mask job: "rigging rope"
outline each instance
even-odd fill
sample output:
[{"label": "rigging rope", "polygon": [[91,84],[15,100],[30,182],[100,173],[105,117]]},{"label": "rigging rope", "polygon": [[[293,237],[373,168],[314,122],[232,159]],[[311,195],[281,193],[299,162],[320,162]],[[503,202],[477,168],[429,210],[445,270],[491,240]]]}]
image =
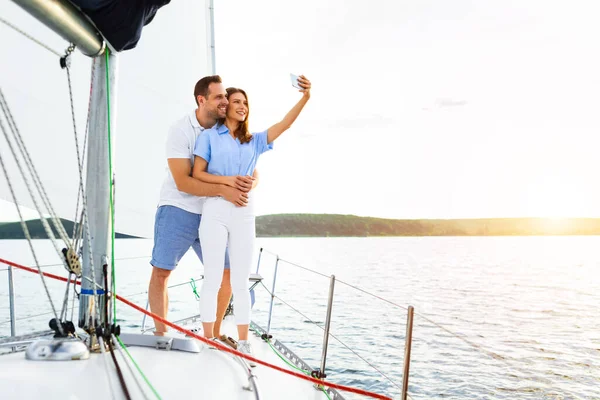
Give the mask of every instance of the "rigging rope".
[{"label": "rigging rope", "polygon": [[[116,369],[118,378],[124,393],[127,400],[131,400],[131,397],[120,366],[116,357],[114,350],[114,346],[112,342],[112,340],[108,340],[107,344],[109,349],[109,351]],[[98,339],[101,340],[103,339]]]},{"label": "rigging rope", "polygon": [[[73,127],[78,169],[79,173],[79,182],[76,205],[72,237],[72,244],[74,249],[78,248],[79,240],[82,233],[82,225],[78,223],[79,219],[79,207],[80,197],[82,197],[82,213],[86,212],[86,205],[85,192],[83,186],[83,162],[80,155],[79,143],[78,138],[74,105],[70,68],[70,64],[67,60],[65,67],[66,71],[69,94]],[[88,104],[88,112],[86,120],[85,138],[83,152],[85,151],[85,145],[87,138],[89,124],[89,120],[91,100],[91,95]],[[92,82],[93,80],[94,69],[92,67]]]},{"label": "rigging rope", "polygon": [[[75,111],[73,97],[72,85],[70,71],[70,57],[75,48],[74,44],[71,43],[65,53],[64,60],[64,64],[66,71],[69,94],[74,135],[78,164],[78,168],[80,172],[80,188],[78,188],[75,217],[73,221],[73,232],[71,238],[70,246],[73,252],[77,252],[79,239],[76,234],[80,193],[80,189],[82,186],[82,181],[81,166],[79,162],[79,149],[77,132]],[[61,311],[61,322],[66,318],[70,282],[68,282],[65,292],[65,297],[63,303],[63,307]],[[73,289],[73,303],[76,295],[74,284]],[[73,319],[73,308],[72,306],[71,320]],[[82,211],[85,212],[85,206]]]},{"label": "rigging rope", "polygon": [[[84,220],[87,224],[87,199],[85,196],[85,191],[83,185],[83,168],[85,161],[85,157],[87,153],[87,142],[89,134],[89,126],[91,111],[92,97],[89,95],[88,105],[88,109],[86,121],[86,125],[81,160],[79,154],[79,148],[77,155],[79,167],[80,185],[80,190],[78,193],[78,203],[79,201],[79,193],[81,193],[82,199],[82,208],[83,206],[82,214],[79,220],[74,220],[79,222],[79,232],[76,243],[76,248],[79,248],[79,240],[83,233]],[[93,93],[93,84],[95,76],[95,69],[92,64],[91,72],[90,89],[89,93]],[[91,241],[88,234],[88,242],[90,242],[90,250],[91,248]]]},{"label": "rigging rope", "polygon": [[102,357],[105,369],[108,385],[112,394],[112,398],[115,399],[119,397],[116,395],[114,387],[113,380],[111,376],[111,372],[105,348],[104,342],[102,337],[98,337],[99,348],[101,353],[101,357]]},{"label": "rigging rope", "polygon": [[73,321],[75,305],[75,299],[79,297],[79,294],[76,289],[76,285],[74,285],[73,292],[74,290],[74,294],[72,297],[71,310],[71,314],[70,321]]},{"label": "rigging rope", "polygon": [[[88,248],[89,263],[92,276],[93,288],[94,295],[96,295],[96,276],[94,266],[91,236],[89,229],[84,229],[84,224],[89,226],[87,202],[87,198],[84,187],[83,172],[83,164],[85,156],[85,151],[87,143],[91,106],[91,95],[88,101],[88,111],[86,121],[86,125],[83,148],[83,159],[80,155],[75,113],[70,72],[70,63],[67,58],[64,64],[66,70],[70,101],[78,168],[79,178],[78,192],[76,206],[76,212],[74,220],[72,243],[73,252],[78,250],[80,245],[80,241],[85,231],[85,237]],[[95,327],[96,320],[100,321],[100,314],[96,302],[93,302],[93,311],[96,319],[92,318],[92,327]],[[92,91],[95,74],[94,59],[92,66],[92,72],[90,84],[90,94]],[[82,211],[81,218],[78,217],[78,212],[80,196],[82,203]],[[73,52],[75,46],[71,45],[66,52],[66,58]],[[83,259],[83,250],[81,256]]]},{"label": "rigging rope", "polygon": [[[14,139],[32,179],[34,185],[52,221],[57,232],[63,241],[68,244],[69,242],[68,236],[64,227],[60,221],[49,200],[48,196],[33,164],[33,161],[28,151],[8,105],[2,91],[0,89],[0,106],[4,114]],[[7,135],[5,134],[13,155],[28,189],[29,193],[40,216],[40,219],[59,256],[62,254],[56,246],[56,239],[52,230],[49,228],[46,220],[38,205],[25,174],[18,159],[17,155]],[[67,264],[65,259],[65,269]]]},{"label": "rigging rope", "polygon": [[[75,275],[71,272],[69,272],[69,280],[67,283],[63,300],[63,305],[61,310],[60,319],[61,322],[65,320],[68,310],[69,291],[70,287],[70,281],[71,275]],[[75,297],[75,293],[73,297],[74,298]]]},{"label": "rigging rope", "polygon": [[62,56],[59,52],[53,49],[49,46],[40,41],[17,27],[6,20],[0,17],[0,21],[17,32],[21,34],[52,53],[58,56]]},{"label": "rigging rope", "polygon": [[121,348],[130,359],[133,364],[146,383],[150,388],[154,394],[157,398],[157,399],[161,400],[161,398],[157,391],[143,372],[137,363],[134,359],[129,352],[126,347],[118,336],[113,335],[113,339],[117,339],[116,340],[119,344]]},{"label": "rigging rope", "polygon": [[[37,272],[40,274],[42,283],[52,310],[57,321],[59,321],[57,312],[41,270],[33,245],[29,231],[21,213],[15,194],[4,163],[0,153],[0,162],[5,176],[15,205],[18,213],[23,231],[33,255],[35,263],[37,267]],[[14,151],[12,144],[9,140],[4,124],[0,118],[0,127],[11,150],[14,156]],[[15,157],[17,164],[26,184],[29,190],[29,184],[24,175],[18,159]],[[0,105],[4,112],[4,98],[1,88],[0,91]],[[62,336],[64,332],[62,328],[62,324],[58,323],[58,329]],[[48,229],[47,221],[43,220],[45,229]],[[37,204],[33,195],[32,198],[37,209]]]},{"label": "rigging rope", "polygon": [[[68,87],[71,109],[71,114],[75,139],[79,177],[79,184],[76,208],[76,217],[74,221],[73,234],[70,240],[65,228],[54,210],[24,142],[4,97],[1,92],[0,104],[21,154],[40,197],[50,216],[56,230],[68,249],[62,258],[65,269],[72,271],[71,265],[66,259],[68,254],[75,256],[81,235],[84,231],[82,222],[88,224],[86,198],[83,186],[83,163],[79,153],[79,147],[70,70],[70,56],[76,47],[70,44],[61,60],[61,66],[66,69]],[[40,216],[40,220],[59,257],[61,253],[57,246],[53,231],[49,227],[38,205],[35,197],[14,150],[5,131],[6,139],[10,147],[33,202]],[[70,285],[67,284],[59,321],[66,317]],[[85,230],[88,244],[91,269],[94,276],[93,263],[93,254],[89,229]],[[78,220],[77,215],[78,211],[80,194],[82,194],[82,215],[81,222],[77,224]],[[86,134],[84,146],[87,142],[87,137],[91,100],[88,104],[88,116],[86,126]],[[94,301],[93,307],[94,313],[98,318],[98,308]],[[79,235],[76,235],[76,226],[79,226]],[[58,324],[59,330],[62,334],[61,324]],[[18,203],[13,193],[13,201]],[[92,327],[96,322],[92,317]],[[30,250],[35,254],[32,245]],[[93,290],[95,295],[96,291],[95,284]],[[76,293],[74,288],[73,300]],[[94,73],[92,68],[92,79]]]}]

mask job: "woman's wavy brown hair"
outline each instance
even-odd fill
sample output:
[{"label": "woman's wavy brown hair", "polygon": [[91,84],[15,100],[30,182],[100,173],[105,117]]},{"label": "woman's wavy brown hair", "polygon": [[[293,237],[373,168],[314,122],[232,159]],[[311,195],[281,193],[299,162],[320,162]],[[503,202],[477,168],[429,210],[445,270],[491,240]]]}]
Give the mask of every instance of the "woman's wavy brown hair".
[{"label": "woman's wavy brown hair", "polygon": [[[228,98],[231,98],[231,95],[237,93],[241,93],[245,98],[248,103],[248,112],[244,121],[240,123],[237,129],[234,133],[234,136],[239,140],[241,144],[248,143],[251,141],[252,137],[251,133],[249,131],[248,127],[249,113],[250,109],[249,104],[248,97],[246,93],[243,89],[232,87],[226,89]],[[223,124],[225,122],[225,118],[218,120],[219,124]]]}]

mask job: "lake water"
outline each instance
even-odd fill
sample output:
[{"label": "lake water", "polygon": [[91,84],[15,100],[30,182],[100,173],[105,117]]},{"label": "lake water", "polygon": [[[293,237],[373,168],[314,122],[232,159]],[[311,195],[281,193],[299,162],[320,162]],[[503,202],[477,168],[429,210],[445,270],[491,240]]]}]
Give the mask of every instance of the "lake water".
[{"label": "lake water", "polygon": [[[327,361],[328,380],[364,388],[397,397],[401,387],[407,305],[416,309],[408,393],[415,399],[600,399],[600,241],[599,237],[427,237],[418,238],[259,238],[259,246],[280,256],[275,292],[283,301],[275,300],[271,329],[273,336],[286,344],[315,368],[319,365],[323,332],[314,322],[323,327],[330,279],[300,268],[296,265],[337,277],[331,330],[338,340],[331,338]],[[118,240],[116,244],[117,292],[144,307],[150,270],[148,263],[152,245],[149,240]],[[45,329],[50,314],[26,319],[50,311],[39,277],[27,272],[15,271],[17,333]],[[171,306],[169,320],[176,320],[198,312],[198,305],[188,284],[170,290]],[[32,259],[26,241],[0,241],[0,258],[32,266]],[[10,335],[7,279],[4,265],[0,264],[0,336]],[[185,282],[203,273],[193,253],[188,253],[172,276],[170,284]],[[252,318],[266,329],[270,295],[259,285]],[[116,312],[123,328],[131,330],[140,329],[142,316],[120,303]],[[263,251],[259,270],[268,289],[272,286],[275,257]],[[48,242],[35,241],[40,264],[54,264],[58,258]],[[63,283],[48,281],[55,304],[60,305],[64,290]],[[44,270],[64,275],[62,266],[54,266]],[[351,285],[385,299],[398,307],[355,289]],[[381,376],[372,366],[383,372],[387,378]],[[358,398],[344,393],[347,398]]]}]

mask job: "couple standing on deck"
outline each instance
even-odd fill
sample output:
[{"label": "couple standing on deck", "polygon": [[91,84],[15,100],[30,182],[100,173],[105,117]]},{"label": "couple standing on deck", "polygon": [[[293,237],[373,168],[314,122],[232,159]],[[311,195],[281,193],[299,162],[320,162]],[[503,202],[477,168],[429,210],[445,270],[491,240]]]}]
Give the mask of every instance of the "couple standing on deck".
[{"label": "couple standing on deck", "polygon": [[[248,129],[249,104],[247,95],[242,89],[225,88],[219,75],[201,78],[194,87],[194,96],[198,108],[177,122],[169,131],[166,146],[168,173],[161,190],[154,230],[154,245],[151,263],[153,267],[149,287],[149,300],[151,311],[164,319],[168,315],[168,294],[167,283],[171,272],[191,246],[204,266],[204,280],[200,294],[200,312],[205,337],[226,340],[227,336],[221,336],[220,327],[233,291],[236,304],[234,313],[239,337],[237,348],[240,352],[253,355],[248,338],[251,308],[251,302],[248,285],[255,240],[255,217],[252,190],[257,185],[256,161],[263,152],[272,149],[273,141],[291,126],[310,97],[311,82],[302,75],[298,80],[302,97],[280,122],[261,132],[251,134]],[[156,335],[164,335],[167,330],[166,325],[155,320]]]}]

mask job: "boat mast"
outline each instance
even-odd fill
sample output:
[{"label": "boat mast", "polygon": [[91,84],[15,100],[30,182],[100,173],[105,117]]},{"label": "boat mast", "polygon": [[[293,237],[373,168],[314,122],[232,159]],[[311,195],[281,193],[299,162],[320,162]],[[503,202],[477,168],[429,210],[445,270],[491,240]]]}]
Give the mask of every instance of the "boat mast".
[{"label": "boat mast", "polygon": [[116,75],[117,61],[116,56],[111,54],[93,58],[88,141],[86,186],[87,210],[87,221],[84,221],[82,281],[81,289],[78,326],[91,333],[96,326],[104,326],[111,321],[110,307],[106,308],[105,277],[107,282],[111,282],[110,253],[112,234],[111,206],[110,201],[113,184],[109,154],[112,154],[112,143],[108,135],[114,136],[116,85]]},{"label": "boat mast", "polygon": [[209,12],[207,16],[207,30],[208,40],[210,44],[209,53],[207,55],[209,62],[209,70],[211,75],[216,74],[216,68],[215,45],[214,20],[214,5],[213,0],[207,0],[208,4],[208,10]]},{"label": "boat mast", "polygon": [[[106,308],[105,297],[104,273],[108,274],[106,281],[111,282],[110,271],[110,245],[112,228],[111,217],[110,192],[114,186],[110,174],[109,145],[109,129],[114,127],[116,105],[115,101],[116,73],[117,64],[116,55],[105,55],[105,44],[102,37],[85,16],[69,2],[64,0],[12,0],[49,28],[77,47],[84,54],[93,58],[89,132],[87,155],[86,200],[87,217],[84,221],[82,284],[79,313],[79,327],[93,334],[95,327],[104,325],[110,321],[110,310]],[[114,136],[114,128],[110,133]]]}]

